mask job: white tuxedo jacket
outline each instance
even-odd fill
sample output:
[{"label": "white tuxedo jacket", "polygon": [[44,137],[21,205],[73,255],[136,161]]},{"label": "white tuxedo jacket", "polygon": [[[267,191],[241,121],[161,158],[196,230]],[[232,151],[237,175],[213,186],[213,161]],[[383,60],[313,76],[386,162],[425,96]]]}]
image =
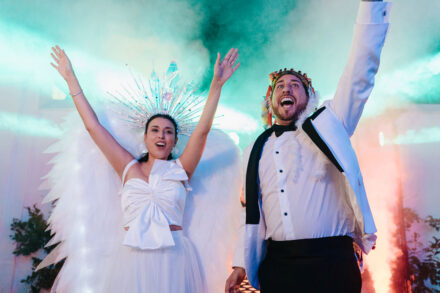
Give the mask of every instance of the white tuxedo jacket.
[{"label": "white tuxedo jacket", "polygon": [[[356,221],[355,240],[366,254],[370,251],[376,240],[376,229],[371,211],[368,202],[358,161],[350,141],[350,137],[353,133],[360,118],[365,104],[373,88],[375,75],[379,66],[380,55],[389,26],[388,17],[391,3],[385,2],[365,2],[361,1],[354,31],[352,45],[347,64],[340,79],[334,98],[324,103],[323,108],[313,115],[303,124],[303,128],[309,136],[315,134],[315,138],[311,137],[322,151],[323,146],[329,150],[333,158],[342,169],[341,176],[345,177],[347,196],[355,215]],[[243,224],[240,230],[239,240],[233,262],[233,266],[245,267],[248,279],[253,287],[259,289],[258,272],[259,266],[265,255],[265,243],[266,229],[260,193],[259,201],[260,215],[259,224]],[[249,152],[244,153],[244,165],[247,169],[249,157]]]}]

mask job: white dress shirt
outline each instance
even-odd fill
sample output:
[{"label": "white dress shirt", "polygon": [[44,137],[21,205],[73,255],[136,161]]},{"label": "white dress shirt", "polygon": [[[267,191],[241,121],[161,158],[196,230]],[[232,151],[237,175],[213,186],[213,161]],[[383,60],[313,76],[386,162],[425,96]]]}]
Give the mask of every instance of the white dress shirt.
[{"label": "white dress shirt", "polygon": [[291,240],[317,238],[332,236],[352,235],[355,228],[355,218],[345,195],[345,183],[338,170],[322,153],[304,132],[300,130],[284,132],[278,139],[273,133],[264,146],[259,165],[259,176],[262,199],[262,205],[266,226],[266,239],[271,238],[275,240]]}]

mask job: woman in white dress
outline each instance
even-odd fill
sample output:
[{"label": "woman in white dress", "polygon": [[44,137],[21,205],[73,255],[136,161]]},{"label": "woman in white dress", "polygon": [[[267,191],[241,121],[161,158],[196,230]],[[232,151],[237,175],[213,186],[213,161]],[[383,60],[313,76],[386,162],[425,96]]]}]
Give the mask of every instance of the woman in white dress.
[{"label": "woman in white dress", "polygon": [[[223,86],[239,66],[237,49],[231,49],[222,60],[219,52],[214,68],[214,75],[207,100],[200,118],[181,156],[175,161],[171,160],[171,153],[177,142],[178,126],[173,118],[166,114],[158,114],[150,117],[145,126],[144,143],[149,153],[137,161],[102,125],[86,98],[74,73],[69,59],[63,50],[56,45],[51,55],[55,62],[50,64],[56,69],[66,82],[75,105],[85,127],[93,140],[122,180],[121,200],[123,213],[124,241],[108,267],[102,273],[108,278],[102,288],[102,292],[189,292],[202,292],[206,290],[198,258],[191,243],[182,233],[182,222],[186,193],[189,188],[188,180],[192,177],[201,157],[214,117]],[[92,194],[90,200],[94,200]]]}]

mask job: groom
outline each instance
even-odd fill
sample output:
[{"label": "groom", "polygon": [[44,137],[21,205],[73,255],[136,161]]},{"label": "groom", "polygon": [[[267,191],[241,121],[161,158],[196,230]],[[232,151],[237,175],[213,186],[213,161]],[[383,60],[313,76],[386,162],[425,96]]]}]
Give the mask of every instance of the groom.
[{"label": "groom", "polygon": [[270,74],[270,84],[267,96],[276,124],[261,134],[251,147],[244,151],[244,161],[246,168],[245,192],[246,198],[246,216],[240,228],[239,239],[233,263],[234,270],[226,282],[225,292],[238,292],[238,288],[246,274],[252,286],[264,293],[273,292],[361,292],[361,278],[353,248],[353,241],[357,243],[366,254],[370,251],[376,241],[376,229],[366,195],[358,162],[350,141],[374,84],[374,78],[379,66],[379,59],[387,32],[390,3],[363,0],[360,5],[349,58],[333,99],[326,102],[308,118],[317,100],[311,81],[307,75],[293,69],[283,69]]}]

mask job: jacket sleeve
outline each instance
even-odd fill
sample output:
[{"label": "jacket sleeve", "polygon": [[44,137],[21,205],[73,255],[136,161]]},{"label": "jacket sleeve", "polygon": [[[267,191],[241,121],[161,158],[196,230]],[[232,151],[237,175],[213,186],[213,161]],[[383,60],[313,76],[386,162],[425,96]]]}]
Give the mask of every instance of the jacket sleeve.
[{"label": "jacket sleeve", "polygon": [[[245,268],[244,251],[245,234],[246,218],[246,209],[247,208],[243,207],[241,213],[238,239],[236,247],[232,264],[232,267],[240,267]],[[252,144],[246,148],[243,153],[243,177],[246,178],[246,172],[250,154],[253,144]],[[243,179],[243,190],[245,190],[245,186],[246,182]]]},{"label": "jacket sleeve", "polygon": [[338,84],[334,98],[328,102],[329,107],[335,115],[343,124],[349,136],[353,134],[360,118],[365,104],[373,88],[375,76],[378,70],[381,52],[389,26],[389,12],[392,4],[388,2],[373,2],[361,1],[354,30],[353,38],[348,60]]}]

